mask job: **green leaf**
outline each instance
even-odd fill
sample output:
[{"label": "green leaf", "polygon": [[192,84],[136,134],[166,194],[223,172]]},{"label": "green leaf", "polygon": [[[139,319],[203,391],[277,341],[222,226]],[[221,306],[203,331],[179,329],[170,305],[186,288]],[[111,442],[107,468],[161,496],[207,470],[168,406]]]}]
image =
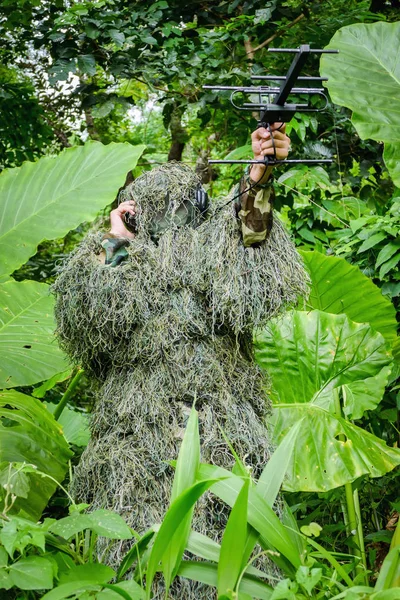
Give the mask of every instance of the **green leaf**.
[{"label": "green leaf", "polygon": [[0,369],[0,387],[5,388],[28,385],[47,379],[55,374],[66,369],[68,365],[67,359],[58,347],[54,335],[55,323],[53,313],[54,300],[49,294],[49,286],[32,281],[19,282],[10,281],[0,285],[0,351],[2,358]]},{"label": "green leaf", "polygon": [[357,253],[361,253],[368,250],[376,245],[387,237],[385,232],[379,232],[372,235],[365,240],[359,248],[357,252]]},{"label": "green leaf", "polygon": [[123,32],[115,29],[111,29],[109,30],[108,31],[108,36],[109,34],[111,40],[118,46],[116,47],[121,47],[123,44],[125,40],[125,36]]},{"label": "green leaf", "polygon": [[[85,413],[82,413],[72,409],[65,407],[57,421],[62,428],[64,436],[68,443],[78,446],[86,446],[90,438],[89,419],[89,415]],[[57,409],[58,404],[45,403],[46,408],[53,414]]]},{"label": "green leaf", "polygon": [[[195,483],[196,475],[200,461],[200,442],[198,420],[198,414],[193,406],[178,456],[171,495],[171,504],[187,489]],[[163,556],[162,561],[162,567],[167,589],[168,590],[172,580],[175,576],[184,552],[190,532],[191,523],[194,505],[176,530],[166,552]]]},{"label": "green leaf", "polygon": [[[334,392],[345,384],[357,397],[357,409],[360,414],[373,402],[376,406],[382,398],[386,379],[382,377],[381,370],[391,365],[391,357],[387,349],[386,342],[381,334],[373,331],[369,325],[355,323],[349,320],[345,314],[335,315],[315,310],[310,312],[294,311],[270,322],[267,329],[257,335],[255,342],[256,359],[260,366],[268,371],[272,383],[271,398],[275,404],[311,402],[330,411],[334,404]],[[353,384],[366,381],[373,383],[367,391]],[[349,406],[348,415],[352,417]],[[384,370],[387,378],[388,369]]]},{"label": "green leaf", "polygon": [[50,526],[49,531],[62,537],[68,540],[74,535],[86,529],[90,529],[99,535],[105,537],[112,539],[130,539],[133,537],[130,529],[120,515],[111,511],[103,509],[100,509],[88,514],[80,514],[76,512],[69,516],[59,520]]},{"label": "green leaf", "polygon": [[278,582],[274,589],[274,591],[271,597],[271,600],[297,600],[298,597],[296,593],[298,590],[298,584],[290,579],[285,579]]},{"label": "green leaf", "polygon": [[0,545],[0,568],[6,567],[8,564],[8,554],[6,550],[2,547]]},{"label": "green leaf", "polygon": [[91,76],[96,74],[96,60],[94,56],[90,54],[82,55],[78,56],[78,69],[83,73]]},{"label": "green leaf", "polygon": [[2,463],[0,471],[0,485],[8,492],[22,498],[27,498],[30,488],[30,484],[29,477],[20,469],[15,468],[12,463]]},{"label": "green leaf", "polygon": [[153,538],[156,532],[155,526],[153,526],[135,543],[125,555],[120,564],[117,574],[117,581],[119,581],[136,561],[138,561],[147,548],[149,544]]},{"label": "green leaf", "polygon": [[400,35],[400,23],[377,22],[370,24],[357,24],[344,27],[337,31],[331,40],[328,47],[338,49],[339,55],[324,54],[321,59],[321,74],[329,78],[327,85],[333,102],[345,106],[353,111],[353,123],[362,139],[372,139],[385,142],[384,159],[395,184],[400,187],[400,124],[396,99],[400,94],[400,63],[398,59],[398,42]]},{"label": "green leaf", "polygon": [[100,592],[102,587],[99,585],[95,585],[85,581],[78,582],[72,582],[63,584],[48,592],[40,600],[63,600],[71,597],[74,598],[79,598],[82,593],[87,591]]},{"label": "green leaf", "polygon": [[375,591],[382,591],[391,588],[399,588],[400,584],[400,546],[391,548],[382,565],[375,587]]},{"label": "green leaf", "polygon": [[379,277],[382,279],[389,271],[397,265],[400,260],[400,252],[399,252],[389,260],[383,264],[381,268],[379,273]]},{"label": "green leaf", "polygon": [[249,479],[246,479],[238,495],[226,525],[222,540],[218,565],[218,579],[217,583],[218,595],[227,594],[233,592],[242,569],[243,557],[246,545],[248,526],[247,527],[248,496],[250,483]]},{"label": "green leaf", "polygon": [[85,447],[88,443],[90,438],[89,419],[89,415],[65,407],[57,422],[62,426],[64,436],[68,443],[81,447]]},{"label": "green leaf", "polygon": [[382,264],[388,260],[399,250],[400,246],[400,240],[392,241],[385,245],[379,253],[376,261],[375,268],[378,268]]},{"label": "green leaf", "polygon": [[128,171],[135,167],[138,159],[145,147],[141,146],[132,146],[128,143],[103,145],[98,142],[90,142],[82,146],[77,146],[66,149],[57,156],[46,156],[34,163],[28,162],[17,168],[3,171],[0,175],[0,205],[2,216],[0,227],[0,252],[1,260],[0,275],[9,274],[26,262],[34,253],[39,243],[46,239],[50,240],[60,238],[83,222],[92,220],[100,210],[112,202]]},{"label": "green leaf", "polygon": [[60,574],[59,581],[60,584],[84,581],[93,584],[101,584],[108,583],[115,575],[115,571],[108,566],[96,563],[89,563],[82,565],[78,565],[71,568],[66,572]]},{"label": "green leaf", "polygon": [[143,600],[145,597],[145,592],[135,581],[132,580],[128,581],[124,581],[120,582],[116,585],[110,585],[105,589],[98,593],[95,600],[121,600],[121,596],[116,590],[122,590],[128,593],[130,600]]},{"label": "green leaf", "polygon": [[44,397],[47,391],[54,388],[57,383],[64,381],[70,377],[72,373],[72,367],[62,372],[56,374],[38,387],[32,391],[32,396],[40,399]]},{"label": "green leaf", "polygon": [[115,107],[115,103],[113,101],[109,100],[101,104],[94,106],[92,110],[92,114],[93,118],[103,118],[109,114],[114,108]]},{"label": "green leaf", "polygon": [[191,510],[195,503],[200,497],[215,481],[215,479],[207,479],[196,483],[182,493],[170,506],[166,514],[156,537],[149,560],[146,577],[146,598],[150,599],[151,589],[152,583],[159,563],[168,548],[168,546],[171,542],[173,535],[183,520],[186,514]]},{"label": "green leaf", "polygon": [[146,36],[142,36],[141,40],[144,44],[157,45],[157,41],[153,36],[149,35],[144,35]]},{"label": "green leaf", "polygon": [[[61,482],[67,470],[68,461],[72,454],[62,434],[61,428],[40,401],[15,391],[0,391],[0,462],[7,462],[26,463],[35,465],[37,469],[51,476],[57,481]],[[56,489],[56,483],[33,472],[29,472],[30,487],[27,499],[18,498],[13,508],[15,511],[20,510],[34,520],[38,520],[49,499]]]},{"label": "green leaf", "polygon": [[23,590],[39,590],[48,589],[53,587],[53,567],[51,562],[47,558],[36,556],[28,556],[9,566],[9,572],[12,583],[17,587]]},{"label": "green leaf", "polygon": [[[325,491],[355,479],[365,472],[374,476],[384,474],[398,464],[399,452],[386,447],[382,441],[333,415],[335,396],[343,387],[345,395],[345,410],[349,417],[360,417],[365,410],[374,406],[380,401],[388,375],[390,360],[383,337],[367,325],[353,323],[344,315],[333,315],[317,311],[309,312],[294,311],[277,320],[272,320],[267,329],[258,336],[255,343],[256,357],[260,365],[268,370],[272,385],[271,396],[274,403],[274,413],[272,421],[275,438],[278,442],[301,417],[307,417],[298,431],[285,488],[289,490]],[[344,446],[336,437],[341,432],[346,433],[348,440]]]},{"label": "green leaf", "polygon": [[[296,546],[292,541],[286,530],[272,509],[258,493],[255,488],[250,488],[249,492],[247,521],[257,531],[258,531],[267,544],[275,548],[280,552],[297,568],[300,564],[300,558]],[[225,469],[211,465],[201,463],[197,476],[206,479],[210,478],[221,479],[217,483],[213,484],[211,491],[232,508],[243,485],[243,480]]]},{"label": "green leaf", "polygon": [[[179,576],[188,578],[191,580],[205,583],[216,588],[217,582],[217,565],[212,563],[191,561],[182,561],[178,573]],[[272,588],[268,585],[249,576],[243,575],[239,589],[239,599],[241,592],[248,594],[253,598],[264,600],[271,600]],[[212,597],[212,593],[210,593],[210,598]]]},{"label": "green leaf", "polygon": [[252,156],[252,148],[251,143],[247,145],[241,146],[236,148],[227,154],[224,158],[224,160],[240,160],[248,158]]},{"label": "green leaf", "polygon": [[[388,447],[383,441],[359,427],[312,404],[290,404],[276,406],[271,421],[274,436],[277,440],[281,439],[298,420],[306,416],[302,428],[298,431],[295,448],[283,487],[286,491],[309,491],[324,492],[353,481],[365,474],[371,477],[379,477],[391,470],[400,463],[400,450]],[[338,436],[345,435],[345,441],[339,441]]]},{"label": "green leaf", "polygon": [[386,340],[391,342],[396,339],[397,323],[394,308],[389,299],[384,297],[378,287],[355,266],[349,264],[345,259],[336,257],[326,256],[316,251],[311,252],[305,251],[300,251],[311,278],[311,287],[310,294],[307,304],[307,308],[313,308],[335,314],[345,313],[352,321],[359,323],[369,323],[371,327],[382,334]]},{"label": "green leaf", "polygon": [[0,590],[3,589],[9,590],[13,587],[13,583],[9,574],[7,570],[3,568],[0,568]]},{"label": "green leaf", "polygon": [[319,537],[321,530],[322,532],[322,527],[317,523],[312,521],[309,525],[305,525],[300,528],[301,532],[305,535],[309,537]]}]

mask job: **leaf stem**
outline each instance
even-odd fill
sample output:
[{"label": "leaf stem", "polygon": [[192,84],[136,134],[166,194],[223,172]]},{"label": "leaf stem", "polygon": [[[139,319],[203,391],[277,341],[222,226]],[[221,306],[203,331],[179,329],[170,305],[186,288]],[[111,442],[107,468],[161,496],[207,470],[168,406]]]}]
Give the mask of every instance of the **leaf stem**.
[{"label": "leaf stem", "polygon": [[68,401],[72,395],[81,377],[84,372],[84,369],[78,368],[77,372],[69,384],[66,390],[56,408],[54,412],[54,416],[55,420],[59,419]]},{"label": "leaf stem", "polygon": [[[362,531],[362,524],[360,508],[357,495],[357,506],[355,501],[352,484],[351,482],[344,484],[346,504],[347,509],[344,518],[345,525],[350,529],[350,539],[354,542],[349,548],[349,552],[352,553],[359,559],[355,569],[356,574],[363,573],[365,583],[368,584],[368,580],[366,572],[367,568],[366,563],[364,543]],[[334,407],[335,415],[339,418],[343,418],[341,403],[339,394],[339,390],[334,390]],[[346,436],[341,433],[338,437],[341,442],[346,442]]]}]

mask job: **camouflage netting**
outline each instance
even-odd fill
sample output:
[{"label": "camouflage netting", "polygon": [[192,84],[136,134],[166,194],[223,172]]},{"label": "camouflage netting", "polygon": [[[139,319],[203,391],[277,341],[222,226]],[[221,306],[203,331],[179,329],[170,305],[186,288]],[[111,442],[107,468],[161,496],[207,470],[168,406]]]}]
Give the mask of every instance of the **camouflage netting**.
[{"label": "camouflage netting", "polygon": [[[116,268],[101,263],[101,235],[90,235],[76,250],[62,270],[54,287],[59,341],[68,354],[99,381],[99,393],[92,417],[92,438],[75,473],[73,491],[78,501],[91,503],[93,509],[104,507],[118,511],[136,531],[143,532],[155,522],[160,522],[168,505],[173,475],[168,461],[176,459],[187,419],[194,399],[199,413],[203,461],[227,467],[233,462],[218,426],[222,427],[238,453],[257,475],[267,462],[271,449],[264,421],[270,407],[263,391],[263,378],[252,357],[252,331],[306,292],[306,277],[298,254],[279,220],[275,220],[269,239],[258,248],[244,248],[241,242],[240,227],[231,205],[219,211],[198,227],[179,227],[173,218],[156,245],[150,236],[151,216],[163,209],[165,215],[171,209],[165,206],[165,187],[153,194],[159,183],[157,170],[146,174],[144,186],[141,177],[131,185],[138,208],[138,235],[129,243],[127,260]],[[226,518],[226,510],[210,493],[195,512],[193,528],[218,540]],[[198,185],[193,172],[185,178],[170,165],[172,172],[168,206],[179,210],[179,199]],[[188,599],[213,598],[209,589],[181,582],[175,597]],[[126,544],[114,544],[107,560],[115,566],[126,549]],[[161,587],[155,597],[161,597]]]}]

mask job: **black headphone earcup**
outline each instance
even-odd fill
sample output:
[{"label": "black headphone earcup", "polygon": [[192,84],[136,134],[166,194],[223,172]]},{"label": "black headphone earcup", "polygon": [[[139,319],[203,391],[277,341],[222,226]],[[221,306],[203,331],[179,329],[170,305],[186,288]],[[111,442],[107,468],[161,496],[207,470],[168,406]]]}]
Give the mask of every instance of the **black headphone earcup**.
[{"label": "black headphone earcup", "polygon": [[195,205],[200,214],[201,219],[204,219],[206,217],[209,205],[209,198],[207,193],[200,184],[196,190],[195,197]]}]

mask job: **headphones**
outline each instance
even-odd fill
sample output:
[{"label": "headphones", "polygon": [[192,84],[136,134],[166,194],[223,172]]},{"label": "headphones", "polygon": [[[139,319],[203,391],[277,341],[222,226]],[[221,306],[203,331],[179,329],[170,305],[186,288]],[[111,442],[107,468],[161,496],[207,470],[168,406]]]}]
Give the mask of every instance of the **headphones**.
[{"label": "headphones", "polygon": [[199,212],[200,219],[201,221],[205,219],[207,215],[209,206],[209,198],[208,194],[205,190],[201,184],[199,184],[195,192],[195,199],[194,203],[195,207]]}]

